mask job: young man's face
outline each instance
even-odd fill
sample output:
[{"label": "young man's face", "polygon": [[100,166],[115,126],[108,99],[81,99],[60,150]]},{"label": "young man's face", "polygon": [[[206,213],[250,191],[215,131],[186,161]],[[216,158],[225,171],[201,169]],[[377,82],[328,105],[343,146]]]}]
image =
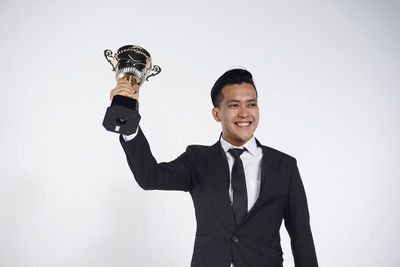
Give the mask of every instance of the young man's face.
[{"label": "young man's face", "polygon": [[259,110],[257,102],[257,97],[255,89],[251,84],[247,83],[227,85],[222,88],[223,99],[219,106],[212,109],[212,113],[214,118],[217,122],[221,122],[222,130],[222,137],[231,144],[236,146],[240,146],[246,143],[252,136],[257,127],[259,119]]}]

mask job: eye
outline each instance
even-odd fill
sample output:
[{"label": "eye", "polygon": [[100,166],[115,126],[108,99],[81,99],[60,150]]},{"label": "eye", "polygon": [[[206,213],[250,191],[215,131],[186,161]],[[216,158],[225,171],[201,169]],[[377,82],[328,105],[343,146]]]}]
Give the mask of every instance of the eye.
[{"label": "eye", "polygon": [[235,108],[239,106],[237,103],[231,103],[233,104],[229,104],[228,107],[233,108]]},{"label": "eye", "polygon": [[249,107],[257,107],[257,103],[255,102],[251,103],[250,102]]}]

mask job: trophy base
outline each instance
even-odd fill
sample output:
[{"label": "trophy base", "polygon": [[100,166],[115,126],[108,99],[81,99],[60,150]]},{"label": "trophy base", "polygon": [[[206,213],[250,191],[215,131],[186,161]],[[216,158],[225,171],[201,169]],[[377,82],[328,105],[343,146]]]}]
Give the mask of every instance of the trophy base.
[{"label": "trophy base", "polygon": [[119,95],[114,95],[113,99],[110,107],[108,107],[103,121],[103,125],[106,130],[117,133],[121,134],[128,135],[135,133],[137,129],[141,117],[138,112],[138,108],[139,104],[137,100],[127,97]]}]

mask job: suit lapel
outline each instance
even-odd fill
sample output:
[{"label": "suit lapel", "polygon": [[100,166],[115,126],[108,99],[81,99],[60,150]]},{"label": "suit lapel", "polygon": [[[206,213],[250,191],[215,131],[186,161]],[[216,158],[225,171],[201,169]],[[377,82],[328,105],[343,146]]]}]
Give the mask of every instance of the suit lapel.
[{"label": "suit lapel", "polygon": [[208,196],[210,200],[211,206],[215,208],[219,214],[222,220],[229,231],[233,231],[235,228],[235,224],[234,217],[229,195],[229,168],[225,153],[224,152],[219,141],[216,143],[207,150],[208,155],[206,156],[207,164],[207,176],[210,180],[207,186]]},{"label": "suit lapel", "polygon": [[261,162],[261,177],[260,194],[252,208],[251,208],[243,219],[239,226],[246,222],[249,217],[252,216],[259,208],[261,204],[262,206],[263,200],[267,197],[268,191],[268,186],[269,185],[265,186],[270,181],[272,170],[273,172],[272,165],[272,160],[265,146],[261,145],[261,144],[256,138],[256,142],[258,146],[262,148],[263,152],[263,156]]},{"label": "suit lapel", "polygon": [[258,146],[262,148],[263,152],[261,171],[261,180],[260,193],[260,197],[263,190],[263,189],[267,176],[266,178],[267,172],[267,164],[269,164],[269,160],[267,160],[268,157],[267,152],[264,146],[263,147],[257,139],[256,138],[256,142]]}]

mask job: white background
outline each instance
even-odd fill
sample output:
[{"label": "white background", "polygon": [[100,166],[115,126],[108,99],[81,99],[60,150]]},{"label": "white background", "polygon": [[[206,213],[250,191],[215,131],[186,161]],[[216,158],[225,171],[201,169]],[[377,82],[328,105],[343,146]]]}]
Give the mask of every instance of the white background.
[{"label": "white background", "polygon": [[[212,119],[209,92],[216,79],[229,68],[243,66],[252,72],[258,89],[261,121],[256,136],[262,143],[296,156],[308,197],[312,228],[320,267],[375,266],[400,267],[398,248],[400,242],[399,139],[400,2],[396,1],[115,1],[21,1],[0,0],[0,123],[1,127],[0,190],[0,266],[189,266],[193,247],[195,228],[194,212],[190,195],[182,192],[142,191],[133,179],[116,135],[105,130],[101,125],[109,100],[109,92],[115,85],[112,69],[103,56],[103,49],[115,50],[126,44],[137,44],[147,49],[163,71],[141,87],[141,124],[158,161],[174,160],[189,144],[213,144],[219,136],[221,126]],[[284,251],[285,266],[293,266],[289,238],[282,226],[282,244]]]}]

